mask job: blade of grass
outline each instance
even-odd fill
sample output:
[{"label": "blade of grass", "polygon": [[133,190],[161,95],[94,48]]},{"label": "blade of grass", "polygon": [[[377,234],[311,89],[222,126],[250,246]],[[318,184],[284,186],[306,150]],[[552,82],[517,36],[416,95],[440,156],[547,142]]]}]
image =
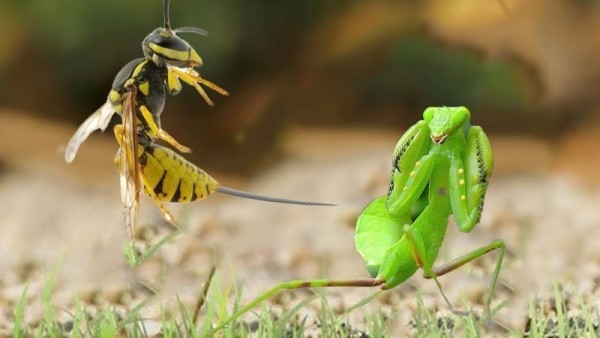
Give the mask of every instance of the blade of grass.
[{"label": "blade of grass", "polygon": [[137,267],[145,261],[152,257],[166,244],[182,233],[183,230],[179,229],[171,232],[164,236],[157,242],[145,251],[138,255],[137,251],[133,242],[128,242],[128,243],[125,249],[125,255],[128,262],[132,267]]},{"label": "blade of grass", "polygon": [[22,337],[25,332],[24,331],[25,326],[23,322],[24,318],[25,310],[27,302],[27,295],[29,286],[28,282],[23,289],[20,296],[15,308],[14,313],[14,319],[13,338],[18,338]]},{"label": "blade of grass", "polygon": [[198,323],[200,310],[204,304],[213,278],[216,271],[216,266],[217,265],[213,264],[210,269],[208,278],[204,285],[198,298],[195,306],[192,318],[193,326],[196,327]]},{"label": "blade of grass", "polygon": [[356,309],[361,307],[369,303],[374,299],[378,297],[385,290],[380,290],[364,298],[355,304],[351,306],[346,309],[345,314],[349,314],[350,313]]}]

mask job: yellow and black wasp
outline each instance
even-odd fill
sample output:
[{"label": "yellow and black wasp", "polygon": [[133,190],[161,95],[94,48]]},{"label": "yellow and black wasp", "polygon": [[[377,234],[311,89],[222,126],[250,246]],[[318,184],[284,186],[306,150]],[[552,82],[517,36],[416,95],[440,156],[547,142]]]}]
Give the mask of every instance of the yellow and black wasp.
[{"label": "yellow and black wasp", "polygon": [[181,152],[190,152],[189,148],[182,145],[160,127],[160,119],[165,103],[167,90],[173,96],[181,90],[181,80],[195,88],[209,105],[213,105],[201,85],[208,87],[223,95],[228,95],[227,91],[200,76],[194,68],[202,65],[202,60],[196,51],[175,33],[188,32],[206,35],[206,31],[193,27],[185,27],[172,30],[169,21],[169,0],[163,0],[164,26],[156,29],[145,38],[142,44],[144,57],[133,60],[127,64],[119,71],[114,80],[105,104],[84,121],[68,143],[65,153],[65,160],[69,163],[73,161],[80,146],[92,132],[98,129],[105,130],[114,114],[120,114],[122,123],[115,126],[114,133],[120,147],[115,157],[115,162],[120,176],[121,196],[126,227],[130,236],[134,235],[139,206],[139,195],[141,191],[152,198],[168,221],[175,225],[174,218],[164,206],[163,202],[185,203],[205,198],[215,191],[241,197],[273,202],[307,205],[332,205],[330,204],[291,200],[253,194],[221,186],[214,178],[170,149],[155,143],[156,139],[163,140]]}]

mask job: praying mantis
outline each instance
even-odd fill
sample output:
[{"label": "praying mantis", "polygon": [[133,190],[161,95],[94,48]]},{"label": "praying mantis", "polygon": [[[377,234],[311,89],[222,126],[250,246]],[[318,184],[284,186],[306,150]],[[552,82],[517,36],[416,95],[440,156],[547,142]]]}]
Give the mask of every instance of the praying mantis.
[{"label": "praying mantis", "polygon": [[433,279],[447,305],[454,314],[465,315],[469,312],[455,310],[451,303],[444,293],[438,278],[494,250],[499,252],[484,307],[486,319],[491,319],[490,305],[499,275],[505,251],[505,243],[498,239],[437,268],[433,266],[445,236],[449,218],[452,214],[461,232],[470,232],[480,220],[486,191],[493,167],[493,157],[489,141],[481,127],[470,125],[471,112],[466,107],[428,107],[423,114],[423,119],[407,130],[397,143],[394,151],[392,172],[388,193],[369,202],[357,219],[355,231],[355,245],[358,252],[363,258],[371,278],[364,278],[340,280],[319,279],[313,280],[295,280],[281,283],[258,297],[215,327],[209,335],[223,328],[240,316],[282,290],[290,289],[332,287],[379,287],[384,290],[391,289],[399,285],[415,274],[419,268],[423,270],[425,278]]}]

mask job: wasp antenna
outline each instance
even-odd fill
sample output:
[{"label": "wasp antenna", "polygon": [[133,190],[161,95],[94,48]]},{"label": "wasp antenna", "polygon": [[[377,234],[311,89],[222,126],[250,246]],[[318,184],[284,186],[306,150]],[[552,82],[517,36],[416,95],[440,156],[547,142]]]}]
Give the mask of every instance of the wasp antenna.
[{"label": "wasp antenna", "polygon": [[170,23],[169,8],[170,0],[163,0],[163,7],[164,25],[164,29],[166,30],[170,30]]},{"label": "wasp antenna", "polygon": [[174,32],[179,33],[193,33],[204,36],[208,36],[208,32],[205,30],[200,28],[194,27],[182,27],[174,30]]}]

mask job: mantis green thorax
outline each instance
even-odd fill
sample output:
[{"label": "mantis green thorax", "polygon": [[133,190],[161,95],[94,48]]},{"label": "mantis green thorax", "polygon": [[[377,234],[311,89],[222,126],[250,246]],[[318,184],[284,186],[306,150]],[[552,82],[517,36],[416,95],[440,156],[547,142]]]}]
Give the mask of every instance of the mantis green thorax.
[{"label": "mantis green thorax", "polygon": [[493,166],[493,157],[488,139],[481,127],[470,125],[470,111],[464,107],[431,107],[424,110],[423,119],[407,130],[397,143],[393,154],[392,171],[388,193],[376,198],[364,208],[357,221],[355,231],[355,241],[356,249],[365,261],[371,278],[339,280],[296,280],[282,283],[260,296],[216,327],[213,332],[221,328],[281,290],[311,287],[334,287],[345,286],[368,287],[379,286],[383,289],[390,289],[400,284],[413,275],[420,267],[424,272],[425,278],[433,278],[449,308],[457,314],[466,314],[455,310],[445,295],[437,278],[491,251],[498,249],[499,253],[485,305],[486,318],[491,318],[490,305],[506,248],[502,240],[494,240],[488,245],[475,250],[439,267],[433,267],[446,232],[449,216],[453,216],[461,232],[470,232],[479,221],[483,208],[484,199]]}]

